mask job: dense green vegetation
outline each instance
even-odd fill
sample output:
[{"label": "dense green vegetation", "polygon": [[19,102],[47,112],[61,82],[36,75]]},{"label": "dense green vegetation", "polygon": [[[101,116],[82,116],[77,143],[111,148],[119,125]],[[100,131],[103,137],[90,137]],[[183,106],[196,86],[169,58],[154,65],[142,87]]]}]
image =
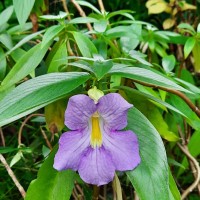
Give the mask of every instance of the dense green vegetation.
[{"label": "dense green vegetation", "polygon": [[[200,199],[200,169],[199,165],[200,155],[200,48],[200,0],[194,0],[120,0],[105,1],[99,0],[82,1],[76,0],[0,0],[0,161],[0,200],[16,200],[21,199],[34,200],[100,199],[178,200],[182,199],[195,200]],[[140,155],[142,160],[135,170],[124,172],[117,172],[113,181],[108,184],[99,187],[85,183],[76,172],[69,170],[59,172],[53,168],[54,157],[58,147],[58,141],[62,133],[69,130],[64,124],[64,114],[70,97],[77,94],[86,94],[94,85],[106,94],[111,92],[118,93],[130,103],[135,106],[128,111],[128,126],[124,129],[133,131],[137,135],[139,142]]]}]

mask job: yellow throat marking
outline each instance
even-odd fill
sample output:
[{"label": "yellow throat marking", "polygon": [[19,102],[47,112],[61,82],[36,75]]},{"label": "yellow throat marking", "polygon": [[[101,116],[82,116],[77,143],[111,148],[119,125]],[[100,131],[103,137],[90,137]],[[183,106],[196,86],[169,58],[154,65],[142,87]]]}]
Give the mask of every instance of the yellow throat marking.
[{"label": "yellow throat marking", "polygon": [[99,117],[98,113],[94,113],[94,114],[91,119],[92,129],[91,127],[90,143],[93,148],[97,147],[101,147],[103,139],[102,141],[102,135],[99,123]]}]

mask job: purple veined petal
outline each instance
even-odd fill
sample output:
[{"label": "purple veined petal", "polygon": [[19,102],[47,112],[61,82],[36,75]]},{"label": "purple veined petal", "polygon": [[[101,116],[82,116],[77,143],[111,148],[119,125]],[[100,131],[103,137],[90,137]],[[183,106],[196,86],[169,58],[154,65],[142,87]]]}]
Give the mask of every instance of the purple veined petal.
[{"label": "purple veined petal", "polygon": [[115,93],[110,93],[100,98],[97,105],[98,108],[97,109],[98,112],[101,116],[104,121],[106,127],[107,127],[112,130],[120,130],[126,127],[127,125],[127,110],[133,106],[130,104],[123,98],[119,94]]},{"label": "purple veined petal", "polygon": [[86,182],[90,184],[97,185],[99,186],[102,185],[106,184],[113,180],[115,171],[115,168],[109,153],[103,148],[105,147],[97,148],[92,149],[94,148],[89,147],[87,152],[84,157],[83,156],[79,166],[79,171],[78,169],[81,178]]},{"label": "purple veined petal", "polygon": [[53,167],[59,171],[63,170],[68,169],[78,170],[78,167],[83,154],[88,149],[86,148],[90,145],[89,134],[90,133],[84,132],[74,131],[70,131],[62,134],[59,140],[59,148],[55,156],[54,161],[54,165]]},{"label": "purple veined petal", "polygon": [[86,95],[77,95],[73,96],[69,99],[67,108],[65,112],[65,124],[69,129],[74,130],[78,130],[85,129],[88,125],[88,121],[89,119],[96,110],[97,109],[95,104],[93,100]]},{"label": "purple veined petal", "polygon": [[139,146],[138,142],[137,137],[133,132],[129,130],[130,131],[115,131],[108,133],[110,132],[104,132],[104,140],[103,144],[106,150],[110,152],[113,161],[115,165],[115,169],[119,171],[125,171],[134,169],[141,161],[141,159],[139,153]]}]

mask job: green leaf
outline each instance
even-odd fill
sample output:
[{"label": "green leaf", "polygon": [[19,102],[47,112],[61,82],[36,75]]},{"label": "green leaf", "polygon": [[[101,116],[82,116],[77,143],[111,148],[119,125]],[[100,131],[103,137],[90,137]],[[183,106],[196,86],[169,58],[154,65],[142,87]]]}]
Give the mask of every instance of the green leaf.
[{"label": "green leaf", "polygon": [[0,102],[0,126],[7,124],[14,121],[51,103],[67,95],[71,91],[76,88],[90,78],[88,73],[81,72],[75,73],[77,72],[69,72],[67,73],[52,73],[34,78],[23,83],[14,89],[6,96]]},{"label": "green leaf", "polygon": [[4,34],[0,34],[0,41],[7,49],[11,49],[13,46],[13,44],[12,39],[10,35],[6,33],[2,33]]},{"label": "green leaf", "polygon": [[200,42],[198,42],[200,41],[196,42],[194,47],[192,51],[194,59],[194,66],[195,72],[198,72],[199,74],[200,70],[200,55],[199,57],[200,53]]},{"label": "green leaf", "polygon": [[107,24],[108,24],[107,20],[102,19],[94,23],[94,30],[98,32],[98,33],[102,33],[105,32],[106,28],[107,28]]},{"label": "green leaf", "polygon": [[86,57],[92,58],[93,56],[93,54],[98,54],[97,50],[95,46],[89,38],[83,34],[78,32],[72,32],[73,35],[80,51],[83,56]]},{"label": "green leaf", "polygon": [[86,1],[82,1],[78,0],[79,1],[76,1],[79,5],[89,7],[90,8],[98,14],[102,15],[102,13],[95,7],[91,4]]},{"label": "green leaf", "polygon": [[130,57],[134,58],[135,59],[141,63],[149,66],[152,66],[152,64],[151,64],[144,59],[146,56],[146,55],[141,53],[141,52],[133,50],[132,49],[129,53]]},{"label": "green leaf", "polygon": [[64,98],[50,104],[45,107],[45,118],[47,127],[50,131],[50,132],[54,134],[57,133],[63,129],[64,127],[64,115],[66,108],[66,98]]},{"label": "green leaf", "polygon": [[18,148],[6,147],[0,147],[0,154],[2,154],[12,152],[18,150]]},{"label": "green leaf", "polygon": [[23,156],[21,151],[17,152],[17,153],[12,159],[10,163],[10,167],[11,167],[16,164],[20,159],[21,161],[21,159]]},{"label": "green leaf", "polygon": [[9,6],[9,7],[4,10],[4,11],[0,13],[0,20],[1,18],[0,23],[0,28],[3,24],[7,23],[7,22],[11,16],[13,12],[13,6]]},{"label": "green leaf", "polygon": [[183,114],[188,117],[186,119],[187,121],[194,129],[199,130],[200,128],[200,120],[199,118],[184,101],[179,97],[175,95],[171,94],[170,95],[170,99],[169,97],[170,104],[174,106],[183,113],[185,113]]},{"label": "green leaf", "polygon": [[45,46],[45,45],[49,43],[49,41],[50,41],[60,33],[64,28],[64,26],[60,25],[53,25],[55,26],[50,26],[52,27],[48,28],[43,37],[41,48]]},{"label": "green leaf", "polygon": [[167,73],[171,72],[174,68],[176,63],[176,60],[174,55],[168,55],[164,57],[163,57],[162,61],[162,65],[164,69]]},{"label": "green leaf", "polygon": [[90,17],[79,17],[75,18],[69,21],[68,23],[71,24],[78,24],[87,23],[91,23],[98,22],[98,20],[94,18]]},{"label": "green leaf", "polygon": [[40,18],[48,20],[55,20],[59,21],[67,17],[67,13],[65,12],[60,11],[59,14],[60,15],[46,15],[40,16]]},{"label": "green leaf", "polygon": [[18,20],[20,24],[20,25],[24,25],[27,20],[34,5],[35,1],[36,0],[13,0],[14,9]]},{"label": "green leaf", "polygon": [[54,158],[55,154],[57,150],[57,147],[53,149],[53,150],[48,157],[44,162],[41,167],[38,173],[38,176],[36,180],[32,181],[29,187],[26,195],[25,200],[69,200],[74,186],[74,182],[75,180],[76,174],[74,171],[68,170],[61,171],[57,171],[53,168]]},{"label": "green leaf", "polygon": [[[157,131],[145,117],[135,108],[129,110],[128,115],[128,123],[127,130],[131,130],[137,135],[139,142],[139,146],[141,159],[141,163],[134,170],[126,172],[127,175],[134,187],[140,199],[141,200],[149,200],[150,197],[152,200],[156,200],[160,199],[165,200],[169,200],[169,188],[168,171],[168,167],[165,149],[162,141]],[[147,190],[149,192],[143,192]]]},{"label": "green leaf", "polygon": [[133,93],[133,95],[138,96],[142,96],[144,98],[151,100],[160,104],[166,107],[171,110],[172,110],[185,117],[188,117],[186,116],[180,111],[176,108],[169,104],[153,96],[140,91],[129,87],[123,86],[119,86],[121,87],[115,87],[121,89],[122,89],[128,92],[129,93]]},{"label": "green leaf", "polygon": [[170,168],[169,171],[169,180],[170,192],[171,198],[169,199],[174,200],[181,200],[180,192],[179,191],[176,184],[174,179],[171,173]]},{"label": "green leaf", "polygon": [[44,30],[28,35],[18,42],[13,48],[9,50],[6,54],[7,55],[11,53],[15,50],[21,46],[35,37],[44,32]]},{"label": "green leaf", "polygon": [[155,72],[148,69],[141,68],[137,67],[128,67],[124,65],[121,65],[117,64],[113,66],[109,73],[112,74],[119,75],[123,77],[132,79],[138,81],[151,84],[157,86],[155,85],[160,86],[165,88],[169,88],[186,92],[191,93],[191,92],[178,85],[173,81],[165,76]]},{"label": "green leaf", "polygon": [[98,81],[99,80],[112,68],[113,64],[114,63],[110,60],[106,61],[98,61],[94,62],[94,64],[92,68],[94,72],[97,77]]},{"label": "green leaf", "polygon": [[53,56],[48,69],[48,73],[53,72],[59,72],[59,67],[63,65],[67,66],[65,65],[67,65],[67,61],[68,61],[66,57],[67,57],[67,51],[66,44],[64,41],[59,47]]},{"label": "green leaf", "polygon": [[32,72],[39,64],[43,58],[47,51],[50,45],[50,43],[49,43],[45,46],[42,48],[41,49],[41,44],[42,43],[38,44],[32,48],[27,52],[24,55],[13,67],[3,81],[1,85],[0,91],[1,90],[5,89],[8,87],[15,84],[16,83]]},{"label": "green leaf", "polygon": [[195,38],[192,37],[188,38],[188,39],[185,44],[184,47],[184,58],[186,59],[193,49],[195,45],[196,41]]},{"label": "green leaf", "polygon": [[129,13],[133,13],[133,11],[131,10],[118,10],[120,11],[115,11],[107,14],[106,17],[107,19],[111,19],[109,18],[113,17],[117,15],[121,15]]},{"label": "green leaf", "polygon": [[4,77],[6,72],[6,68],[7,64],[5,55],[3,50],[0,46],[0,81],[2,81]]},{"label": "green leaf", "polygon": [[182,23],[178,25],[178,28],[183,29],[185,29],[189,31],[192,35],[195,34],[195,31],[193,27],[189,24],[185,23]]},{"label": "green leaf", "polygon": [[136,108],[140,110],[154,126],[160,135],[165,139],[172,142],[180,140],[179,139],[179,138],[175,133],[170,130],[169,129],[168,125],[164,120],[162,115],[158,108],[151,102],[146,99],[141,95],[132,95],[130,96],[131,93],[126,93],[130,100]]}]

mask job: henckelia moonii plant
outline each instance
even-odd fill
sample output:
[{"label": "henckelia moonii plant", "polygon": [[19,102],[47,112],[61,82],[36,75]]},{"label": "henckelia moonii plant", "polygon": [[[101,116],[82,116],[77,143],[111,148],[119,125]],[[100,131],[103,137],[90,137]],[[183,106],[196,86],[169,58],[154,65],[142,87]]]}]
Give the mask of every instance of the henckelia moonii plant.
[{"label": "henckelia moonii plant", "polygon": [[113,180],[115,171],[125,171],[134,169],[140,162],[139,147],[137,137],[131,130],[124,131],[120,131],[127,126],[127,110],[133,106],[116,93],[110,93],[104,96],[103,96],[101,91],[94,88],[92,89],[96,95],[92,95],[93,92],[89,91],[89,96],[85,95],[78,95],[72,96],[69,100],[65,115],[65,125],[71,130],[61,135],[59,142],[59,148],[54,160],[54,168],[60,171],[67,169],[71,169],[79,172],[80,176],[85,182],[96,185],[103,185],[108,183]]}]

